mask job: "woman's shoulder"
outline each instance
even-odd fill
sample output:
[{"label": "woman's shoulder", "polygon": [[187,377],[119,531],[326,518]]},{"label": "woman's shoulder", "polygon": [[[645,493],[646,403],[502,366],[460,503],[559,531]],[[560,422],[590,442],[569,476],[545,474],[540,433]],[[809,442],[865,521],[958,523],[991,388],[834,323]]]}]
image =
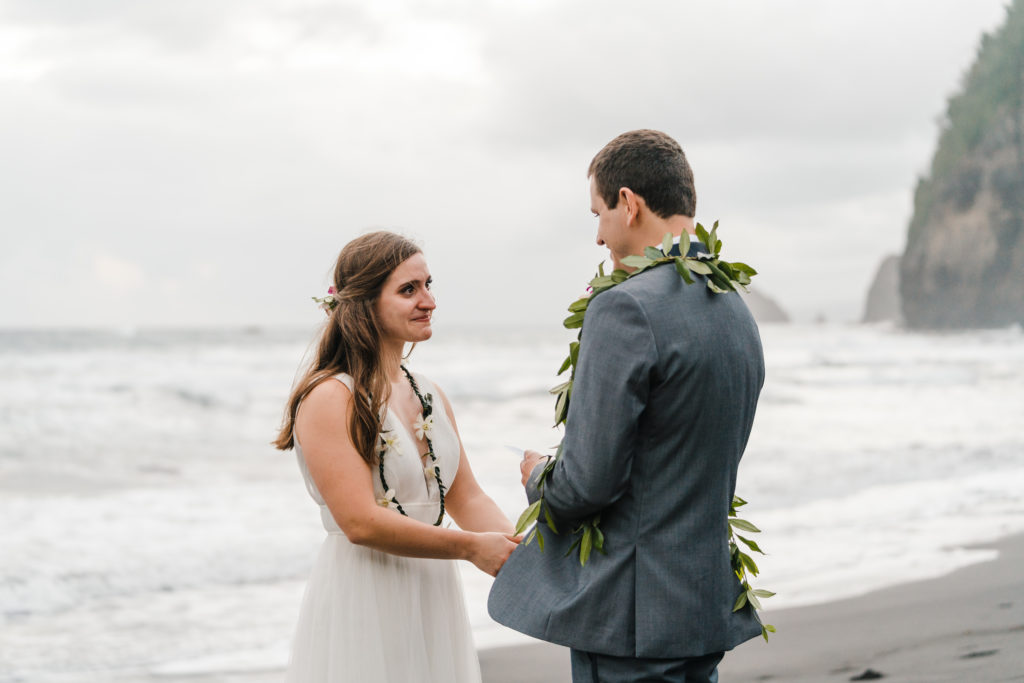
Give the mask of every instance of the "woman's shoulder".
[{"label": "woman's shoulder", "polygon": [[339,402],[348,402],[352,394],[352,378],[344,372],[340,374],[325,378],[308,391],[302,399],[300,406],[314,407],[329,404],[335,405]]},{"label": "woman's shoulder", "polygon": [[351,390],[335,375],[321,380],[305,394],[299,403],[295,418],[294,435],[297,443],[303,443],[303,439],[325,428],[329,431],[337,428],[344,429],[344,419],[339,423],[339,416],[347,413],[352,396]]}]

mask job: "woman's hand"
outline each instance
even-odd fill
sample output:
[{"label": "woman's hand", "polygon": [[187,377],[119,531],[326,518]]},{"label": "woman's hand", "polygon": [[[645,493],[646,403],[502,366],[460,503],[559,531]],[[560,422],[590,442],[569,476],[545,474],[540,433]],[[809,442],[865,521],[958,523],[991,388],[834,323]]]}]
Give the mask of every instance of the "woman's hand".
[{"label": "woman's hand", "polygon": [[480,569],[491,576],[495,576],[521,540],[521,536],[515,536],[494,532],[472,533],[469,551],[467,559]]}]

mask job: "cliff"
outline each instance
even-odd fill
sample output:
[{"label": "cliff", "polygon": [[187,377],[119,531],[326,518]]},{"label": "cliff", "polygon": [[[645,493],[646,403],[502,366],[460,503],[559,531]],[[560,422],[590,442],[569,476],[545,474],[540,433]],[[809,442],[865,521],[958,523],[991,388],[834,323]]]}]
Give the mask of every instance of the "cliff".
[{"label": "cliff", "polygon": [[902,321],[899,294],[899,279],[900,257],[893,255],[885,258],[880,265],[869,290],[862,319],[864,323],[887,321]]},{"label": "cliff", "polygon": [[773,323],[786,323],[790,321],[788,314],[772,299],[766,295],[756,290],[752,289],[749,293],[743,292],[739,292],[744,299],[755,320],[758,324]]},{"label": "cliff", "polygon": [[919,180],[914,197],[914,213],[909,227],[906,251],[900,261],[900,299],[904,319],[911,328],[963,328],[1001,326],[1024,322],[1024,115],[1024,0],[1015,0],[1008,8],[1005,23],[992,34],[983,36],[974,62],[964,79],[961,91],[949,100],[929,176]]}]

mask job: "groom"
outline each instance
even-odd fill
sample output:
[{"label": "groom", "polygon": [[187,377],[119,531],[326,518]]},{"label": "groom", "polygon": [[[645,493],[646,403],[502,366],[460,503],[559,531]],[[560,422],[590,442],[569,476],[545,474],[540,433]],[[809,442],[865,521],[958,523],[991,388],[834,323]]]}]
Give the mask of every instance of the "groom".
[{"label": "groom", "polygon": [[[688,286],[672,267],[656,267],[596,296],[587,310],[564,440],[563,454],[544,484],[545,500],[561,534],[546,533],[544,551],[535,543],[517,548],[497,576],[489,597],[489,612],[495,620],[531,636],[571,647],[573,682],[663,681],[714,682],[724,652],[762,632],[751,606],[732,612],[741,588],[729,562],[727,517],[735,486],[737,468],[748,438],[765,372],[758,330],[743,300],[736,293],[714,294],[701,281]],[[692,171],[679,144],[664,133],[640,129],[616,137],[597,154],[589,168],[591,208],[598,220],[597,243],[608,248],[615,267],[630,271],[621,260],[660,242],[665,233],[694,232],[695,194]],[[594,553],[582,568],[575,553],[566,557],[577,521],[600,513],[606,555]],[[537,480],[546,456],[527,450],[520,467],[530,502],[538,500]],[[706,250],[694,239],[689,255]]]}]

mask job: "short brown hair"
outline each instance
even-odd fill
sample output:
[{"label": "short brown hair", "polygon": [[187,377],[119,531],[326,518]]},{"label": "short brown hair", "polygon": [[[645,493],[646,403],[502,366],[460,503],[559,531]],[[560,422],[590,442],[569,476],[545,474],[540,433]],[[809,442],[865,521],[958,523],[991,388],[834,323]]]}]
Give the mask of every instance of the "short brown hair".
[{"label": "short brown hair", "polygon": [[680,145],[668,135],[659,131],[644,129],[621,134],[606,145],[591,161],[587,175],[594,178],[597,191],[609,209],[617,207],[619,188],[626,187],[644,199],[648,207],[660,217],[667,218],[674,215],[695,216],[696,200],[693,172]]}]

